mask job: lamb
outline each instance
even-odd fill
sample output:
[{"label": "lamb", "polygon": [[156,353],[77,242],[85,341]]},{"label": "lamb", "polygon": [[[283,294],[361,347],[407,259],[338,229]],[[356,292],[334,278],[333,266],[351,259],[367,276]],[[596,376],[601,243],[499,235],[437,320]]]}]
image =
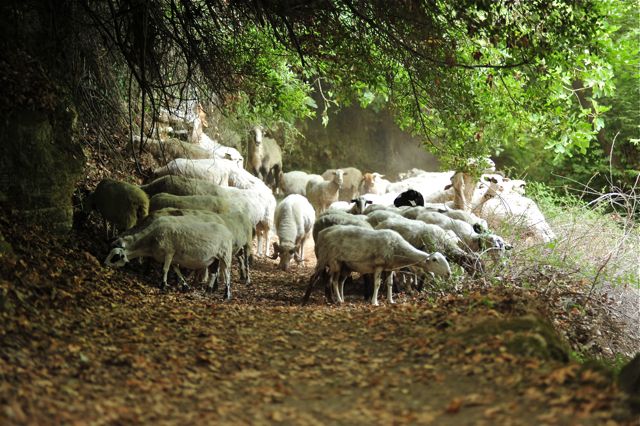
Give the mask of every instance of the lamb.
[{"label": "lamb", "polygon": [[481,217],[485,218],[491,227],[500,227],[504,222],[523,228],[526,232],[526,236],[538,241],[547,243],[552,241],[557,237],[547,222],[544,216],[534,201],[527,197],[522,196],[515,192],[511,192],[490,199],[485,202],[477,213]]},{"label": "lamb", "polygon": [[279,181],[280,187],[281,192],[286,196],[292,194],[297,194],[306,196],[306,186],[309,180],[314,176],[320,176],[318,175],[310,175],[305,172],[301,171],[290,171],[282,174]]},{"label": "lamb", "polygon": [[154,175],[156,178],[168,175],[176,175],[205,180],[221,186],[227,186],[229,181],[229,177],[231,170],[237,170],[237,164],[233,161],[222,159],[199,160],[183,159],[179,158],[171,161],[167,165],[154,170]]},{"label": "lamb", "polygon": [[391,183],[387,180],[382,178],[385,176],[374,171],[374,173],[365,173],[362,178],[359,189],[360,194],[372,194],[381,195],[386,193]]},{"label": "lamb", "polygon": [[226,159],[235,163],[237,167],[242,168],[244,164],[244,158],[237,149],[223,145],[212,139],[204,133],[203,128],[208,126],[206,119],[206,114],[199,103],[197,106],[197,111],[198,115],[193,122],[193,129],[191,137],[191,142],[217,158]]},{"label": "lamb", "polygon": [[209,181],[181,176],[167,175],[154,180],[146,185],[141,185],[140,188],[146,192],[150,197],[163,192],[175,195],[212,195],[217,196],[226,194],[226,189],[216,184]]},{"label": "lamb", "polygon": [[390,229],[396,231],[408,242],[417,249],[428,252],[438,251],[444,254],[446,258],[458,264],[470,274],[483,271],[484,269],[482,262],[477,255],[467,253],[459,247],[460,239],[451,231],[447,231],[436,225],[427,224],[420,221],[408,219],[401,217],[391,217],[377,224],[376,229]]},{"label": "lamb", "polygon": [[274,242],[274,254],[273,259],[280,258],[279,267],[282,270],[288,270],[292,255],[297,262],[303,264],[304,260],[304,246],[307,239],[312,230],[312,227],[315,221],[315,212],[312,206],[303,195],[293,194],[286,197],[277,207],[275,213],[275,224],[279,240],[278,244]]},{"label": "lamb", "polygon": [[[343,184],[339,192],[338,201],[348,201],[359,196],[359,187],[364,175],[359,169],[352,167],[347,167],[340,170],[343,170]],[[335,169],[328,169],[322,174],[322,178],[327,181],[332,180]]]},{"label": "lamb", "polygon": [[146,193],[136,185],[110,179],[104,179],[97,186],[93,193],[89,195],[83,208],[84,212],[89,212],[94,209],[98,211],[103,217],[107,238],[109,238],[108,223],[112,223],[117,231],[123,231],[132,228],[136,223],[147,215],[149,210],[149,199]]},{"label": "lamb", "polygon": [[[417,250],[402,238],[397,232],[389,230],[369,230],[357,226],[337,225],[321,231],[317,242],[319,255],[315,275],[319,277],[325,268],[329,269],[333,293],[338,303],[344,303],[343,285],[347,273],[352,271],[364,274],[374,273],[374,288],[371,302],[374,306],[378,305],[377,295],[380,285],[380,279],[382,272],[389,271],[417,264],[421,267],[437,275],[447,277],[451,275],[450,267],[443,255],[439,253],[430,254]],[[391,273],[387,282],[388,301],[393,304],[391,278]]]},{"label": "lamb", "polygon": [[316,216],[325,211],[333,202],[338,201],[338,194],[343,182],[343,172],[341,169],[337,169],[333,174],[333,179],[330,181],[324,181],[320,182],[315,180],[311,180],[307,183],[306,190],[307,197],[313,206],[316,212]]},{"label": "lamb", "polygon": [[248,170],[275,190],[279,187],[279,183],[280,173],[282,169],[282,153],[280,147],[274,139],[268,138],[263,136],[263,132],[261,126],[254,126],[252,133],[253,137],[249,144]]},{"label": "lamb", "polygon": [[[184,281],[177,266],[181,266],[188,269],[197,270],[207,268],[216,261],[219,265],[219,274],[223,276],[226,287],[225,294],[225,300],[231,299],[230,269],[232,250],[232,236],[230,232],[224,225],[206,222],[194,217],[188,216],[178,217],[169,216],[158,218],[147,228],[138,233],[121,238],[118,247],[112,249],[105,261],[107,266],[121,267],[129,261],[139,257],[152,257],[157,261],[163,263],[163,281],[161,285],[163,291],[166,287],[169,268],[173,265],[179,277]],[[217,274],[212,272],[208,287],[212,290]]]},{"label": "lamb", "polygon": [[195,195],[187,196],[180,196],[164,193],[160,193],[153,196],[150,201],[150,211],[156,211],[165,208],[170,207],[182,209],[197,209],[204,210],[215,213],[224,213],[230,210],[230,199],[226,196]]}]

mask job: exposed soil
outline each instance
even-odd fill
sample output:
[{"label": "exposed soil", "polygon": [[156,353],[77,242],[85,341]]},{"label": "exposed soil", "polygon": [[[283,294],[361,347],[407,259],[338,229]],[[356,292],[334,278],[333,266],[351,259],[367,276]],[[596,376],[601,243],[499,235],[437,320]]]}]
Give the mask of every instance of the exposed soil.
[{"label": "exposed soil", "polygon": [[222,290],[214,295],[205,294],[199,286],[184,294],[174,289],[165,295],[158,291],[159,267],[154,265],[148,273],[138,264],[116,271],[100,265],[109,247],[94,234],[72,234],[65,240],[54,240],[37,230],[27,231],[5,220],[6,237],[13,245],[17,256],[0,258],[0,309],[0,424],[190,424],[452,424],[523,424],[633,424],[634,420],[608,369],[567,360],[568,348],[543,318],[550,316],[537,292],[507,285],[490,287],[475,283],[462,283],[450,291],[432,289],[416,296],[400,294],[395,305],[370,306],[355,288],[343,306],[326,305],[321,291],[314,292],[309,307],[299,304],[312,271],[312,250],[306,265],[282,273],[270,259],[255,259],[250,288],[239,283],[234,271],[233,301],[222,303]]}]

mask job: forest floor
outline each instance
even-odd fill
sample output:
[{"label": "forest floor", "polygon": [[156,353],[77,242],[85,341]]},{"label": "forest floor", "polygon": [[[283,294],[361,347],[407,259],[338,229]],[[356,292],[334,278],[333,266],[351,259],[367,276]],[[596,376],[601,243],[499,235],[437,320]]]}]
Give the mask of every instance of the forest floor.
[{"label": "forest floor", "polygon": [[[366,304],[355,290],[343,306],[326,305],[320,290],[313,294],[309,306],[299,306],[314,262],[282,272],[271,259],[255,259],[251,286],[243,286],[234,273],[232,302],[222,302],[222,291],[206,295],[199,286],[187,292],[159,292],[159,266],[146,273],[136,264],[115,271],[100,265],[109,248],[106,243],[95,243],[96,236],[78,232],[59,240],[37,230],[27,230],[6,217],[2,222],[3,233],[14,248],[16,256],[0,256],[0,424],[312,424],[441,424],[445,425],[638,424],[638,419],[632,416],[610,370],[596,363],[578,363],[567,357],[575,341],[594,338],[602,330],[591,330],[586,324],[601,321],[597,300],[587,307],[562,304],[563,289],[522,288],[505,281],[501,286],[469,281],[447,291],[434,289],[415,296],[400,294],[394,306],[382,299],[379,308]],[[554,330],[566,330],[562,338]]]}]

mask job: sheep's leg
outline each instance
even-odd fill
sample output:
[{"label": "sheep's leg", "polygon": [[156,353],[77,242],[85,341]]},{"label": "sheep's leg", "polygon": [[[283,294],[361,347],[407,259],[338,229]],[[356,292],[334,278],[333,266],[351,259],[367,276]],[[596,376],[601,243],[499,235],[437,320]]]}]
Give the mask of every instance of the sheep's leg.
[{"label": "sheep's leg", "polygon": [[381,277],[382,269],[380,268],[376,268],[374,272],[374,277],[373,294],[371,300],[371,304],[375,306],[379,305],[377,298],[378,298],[378,293],[381,282]]},{"label": "sheep's leg", "polygon": [[173,265],[173,269],[180,281],[181,285],[181,290],[184,291],[188,291],[189,287],[185,279],[180,270],[178,265]]},{"label": "sheep's leg", "polygon": [[387,291],[387,299],[390,304],[394,304],[395,303],[393,299],[393,282],[394,274],[392,271],[387,273],[386,281]]},{"label": "sheep's leg", "polygon": [[341,297],[339,290],[339,277],[340,273],[339,271],[337,272],[332,272],[331,275],[332,293],[338,304],[340,304],[344,302],[342,298]]},{"label": "sheep's leg", "polygon": [[245,274],[245,282],[246,286],[251,284],[250,277],[250,259],[251,247],[249,244],[244,247],[243,251],[243,255]]},{"label": "sheep's leg", "polygon": [[223,259],[219,261],[219,269],[218,271],[221,278],[224,279],[225,287],[225,293],[224,300],[231,300],[231,286],[230,267],[230,263]]},{"label": "sheep's leg", "polygon": [[214,292],[218,289],[218,285],[219,265],[219,260],[215,259],[211,265],[208,267],[212,270],[211,271],[208,288],[209,292]]},{"label": "sheep's leg", "polygon": [[165,291],[165,290],[167,286],[167,278],[169,270],[170,269],[173,257],[173,253],[167,253],[165,256],[163,268],[163,280],[162,284],[160,288],[161,291]]},{"label": "sheep's leg", "polygon": [[347,279],[350,275],[350,273],[342,275],[340,281],[340,289],[339,287],[340,292],[340,296],[343,302],[344,302],[344,284]]}]

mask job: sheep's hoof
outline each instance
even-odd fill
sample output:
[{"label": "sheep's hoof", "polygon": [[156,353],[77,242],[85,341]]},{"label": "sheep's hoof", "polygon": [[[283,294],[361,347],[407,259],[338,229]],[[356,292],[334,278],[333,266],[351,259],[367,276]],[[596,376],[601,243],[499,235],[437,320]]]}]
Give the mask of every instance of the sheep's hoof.
[{"label": "sheep's hoof", "polygon": [[190,286],[187,284],[185,283],[181,285],[181,290],[182,292],[186,292],[191,290]]}]

